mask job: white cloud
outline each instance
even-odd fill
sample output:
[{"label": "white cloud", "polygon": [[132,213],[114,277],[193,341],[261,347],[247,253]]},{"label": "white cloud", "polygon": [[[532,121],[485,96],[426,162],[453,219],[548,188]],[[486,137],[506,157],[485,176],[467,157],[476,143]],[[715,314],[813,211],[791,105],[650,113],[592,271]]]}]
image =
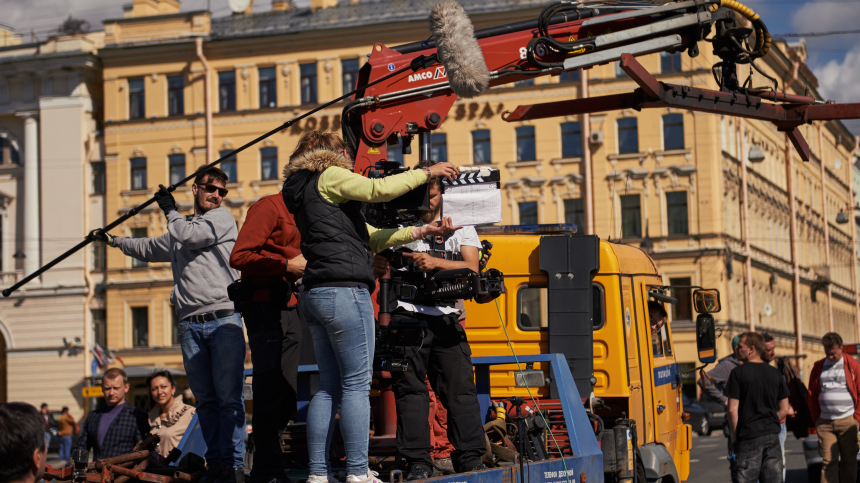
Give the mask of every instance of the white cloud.
[{"label": "white cloud", "polygon": [[832,60],[821,66],[812,68],[819,82],[819,91],[825,98],[841,102],[860,102],[860,82],[856,82],[860,76],[860,45],[856,45],[847,52],[841,61]]}]

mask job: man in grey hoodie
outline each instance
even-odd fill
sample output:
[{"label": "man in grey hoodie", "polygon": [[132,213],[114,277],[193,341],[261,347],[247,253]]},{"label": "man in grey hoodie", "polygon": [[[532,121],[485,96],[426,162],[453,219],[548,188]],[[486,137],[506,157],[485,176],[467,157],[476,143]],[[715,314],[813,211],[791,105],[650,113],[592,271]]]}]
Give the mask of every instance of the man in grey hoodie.
[{"label": "man in grey hoodie", "polygon": [[194,198],[194,214],[186,217],[179,213],[172,195],[163,186],[154,197],[167,218],[167,232],[162,236],[150,238],[137,238],[105,236],[101,239],[131,257],[148,262],[171,262],[174,282],[171,298],[180,320],[178,328],[184,363],[190,387],[197,401],[197,413],[206,446],[207,473],[202,483],[235,483],[244,481],[244,436],[245,414],[243,399],[245,345],[241,316],[233,310],[234,306],[227,296],[227,286],[240,275],[229,266],[229,260],[238,232],[233,215],[220,205],[228,190],[224,188],[228,176],[220,169],[213,167],[200,171],[191,187]]}]

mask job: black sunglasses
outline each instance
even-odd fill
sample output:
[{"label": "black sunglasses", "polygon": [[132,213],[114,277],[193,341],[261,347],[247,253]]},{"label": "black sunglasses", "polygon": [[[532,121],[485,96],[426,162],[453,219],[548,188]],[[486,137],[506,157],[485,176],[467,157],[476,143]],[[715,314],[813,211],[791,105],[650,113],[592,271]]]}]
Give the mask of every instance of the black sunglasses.
[{"label": "black sunglasses", "polygon": [[197,185],[201,187],[208,193],[213,193],[217,191],[222,198],[226,197],[228,193],[228,189],[219,187],[212,184],[206,183],[202,183]]}]

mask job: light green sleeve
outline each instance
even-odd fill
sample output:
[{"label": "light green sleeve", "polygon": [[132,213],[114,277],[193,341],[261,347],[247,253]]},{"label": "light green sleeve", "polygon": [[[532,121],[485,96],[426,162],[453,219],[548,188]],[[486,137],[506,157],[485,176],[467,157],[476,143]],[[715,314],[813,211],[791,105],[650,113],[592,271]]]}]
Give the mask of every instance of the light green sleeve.
[{"label": "light green sleeve", "polygon": [[318,187],[321,194],[328,201],[339,204],[352,200],[364,202],[383,202],[392,200],[425,183],[427,179],[426,170],[410,170],[406,172],[384,178],[368,178],[341,167],[332,166],[326,169],[319,178]]},{"label": "light green sleeve", "polygon": [[415,227],[407,227],[399,229],[378,229],[368,224],[366,224],[369,235],[369,239],[368,243],[372,252],[379,253],[387,248],[406,244],[414,241],[412,232]]}]

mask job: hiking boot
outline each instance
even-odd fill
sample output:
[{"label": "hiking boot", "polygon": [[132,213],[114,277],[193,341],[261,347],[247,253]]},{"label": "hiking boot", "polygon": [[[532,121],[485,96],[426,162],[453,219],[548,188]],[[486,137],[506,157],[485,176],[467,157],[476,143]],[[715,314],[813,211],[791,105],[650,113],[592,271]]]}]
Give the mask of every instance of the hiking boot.
[{"label": "hiking boot", "polygon": [[448,475],[455,474],[456,472],[453,465],[452,459],[449,457],[445,458],[440,458],[433,461],[434,467],[443,475]]},{"label": "hiking boot", "polygon": [[410,468],[408,475],[406,478],[407,481],[424,480],[429,478],[430,476],[431,469],[423,465],[419,464],[413,464]]},{"label": "hiking boot", "polygon": [[252,472],[251,483],[291,483],[291,479],[287,475],[287,471],[284,469],[280,469],[276,470],[272,470],[258,475]]},{"label": "hiking boot", "polygon": [[212,483],[245,483],[245,472],[244,468],[238,467],[232,467],[224,464],[223,470],[220,477],[219,477]]},{"label": "hiking boot", "polygon": [[220,461],[217,460],[207,461],[207,466],[205,474],[198,480],[198,483],[213,483],[217,480],[222,476],[227,465]]}]

